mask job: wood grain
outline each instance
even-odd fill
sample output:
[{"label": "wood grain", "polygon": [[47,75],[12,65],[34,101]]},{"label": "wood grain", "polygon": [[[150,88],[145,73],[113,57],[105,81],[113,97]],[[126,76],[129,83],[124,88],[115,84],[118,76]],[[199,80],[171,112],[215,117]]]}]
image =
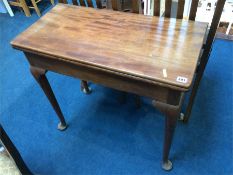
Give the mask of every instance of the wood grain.
[{"label": "wood grain", "polygon": [[[164,19],[156,17],[152,17],[135,14],[88,8],[59,4],[28,29],[11,42],[14,47],[28,52],[41,53],[57,57],[57,59],[63,59],[85,64],[112,71],[132,76],[141,78],[159,83],[163,86],[169,85],[183,89],[189,89],[193,78],[206,29],[207,24],[198,22],[190,22],[172,19]],[[177,76],[187,77],[187,83],[181,83],[176,81]],[[165,68],[168,76],[162,75]]]},{"label": "wood grain", "polygon": [[171,89],[168,87],[163,87],[159,84],[155,82],[120,73],[112,71],[107,71],[103,69],[88,65],[76,62],[65,60],[59,60],[52,56],[43,55],[39,55],[25,52],[25,56],[26,56],[29,62],[32,67],[36,67],[42,69],[51,71],[65,75],[75,77],[84,80],[88,81],[118,90],[125,92],[128,92],[143,96],[149,97],[158,101],[172,105],[177,105],[179,101],[180,89]]},{"label": "wood grain", "polygon": [[[169,153],[177,120],[180,114],[184,98],[184,91],[190,90],[191,83],[195,82],[193,87],[185,116],[189,115],[198,86],[207,63],[216,30],[225,1],[226,0],[219,0],[216,9],[210,30],[204,47],[207,24],[197,22],[175,19],[161,18],[104,10],[66,5],[59,4],[28,29],[11,42],[12,46],[17,49],[22,50],[29,61],[32,73],[44,91],[57,113],[61,123],[59,129],[66,129],[66,124],[63,115],[47,80],[45,74],[47,70],[70,76],[76,77],[86,81],[90,80],[93,82],[122,91],[153,98],[155,107],[166,116],[165,125],[165,131],[162,168],[167,171],[172,169],[172,164],[169,160]],[[201,49],[205,49],[201,55],[201,62],[194,81],[193,80]],[[180,83],[175,80],[179,76],[187,78],[187,83]],[[178,9],[182,9],[185,2],[180,0]],[[166,9],[171,6],[171,1],[166,0]],[[167,10],[167,17],[171,16]],[[83,84],[83,88],[87,87],[87,84]]]}]

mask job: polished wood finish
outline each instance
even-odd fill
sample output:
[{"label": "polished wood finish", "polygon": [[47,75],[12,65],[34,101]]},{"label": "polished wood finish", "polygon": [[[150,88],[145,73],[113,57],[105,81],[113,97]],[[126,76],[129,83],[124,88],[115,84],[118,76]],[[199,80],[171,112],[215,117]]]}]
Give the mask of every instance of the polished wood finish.
[{"label": "polished wood finish", "polygon": [[[113,11],[114,10],[119,11],[130,12],[135,13],[139,13],[139,0],[133,0],[130,2],[132,7],[132,10],[126,9],[125,8],[125,1],[122,1],[122,2],[119,0],[108,0],[111,1]],[[136,107],[138,107],[138,108],[142,105],[140,104],[141,102],[140,98],[138,95],[135,99]],[[123,100],[121,99],[126,99],[126,93],[122,93],[122,98],[120,98],[120,102]],[[84,91],[85,93],[85,88]]]},{"label": "polished wood finish", "polygon": [[[145,79],[149,82],[155,82],[162,86],[169,87],[181,90],[188,90],[191,84],[196,67],[197,61],[201,48],[207,24],[198,22],[190,22],[178,20],[160,18],[105,10],[96,10],[92,8],[87,8],[58,4],[53,10],[23,33],[12,42],[13,47],[32,52],[41,52],[53,56],[58,56],[63,59],[81,63],[132,76],[132,77]],[[187,83],[176,82],[177,76],[182,76],[187,78]],[[167,77],[163,75],[163,69],[167,70]],[[58,15],[60,20],[56,20]],[[54,32],[45,32],[49,30]],[[119,37],[115,40],[115,36]]]},{"label": "polished wood finish", "polygon": [[[109,3],[110,1],[112,5],[112,9],[115,10],[121,10],[124,8],[120,6],[122,5],[121,4],[120,0],[108,0]],[[86,81],[82,80],[81,81],[81,89],[84,93],[88,94],[92,91],[89,90],[88,83]],[[135,13],[139,13],[139,4],[138,0],[133,0],[132,2],[131,0],[132,6],[132,12]],[[103,7],[101,1],[102,0],[95,0],[97,8],[102,9]],[[93,1],[91,0],[86,0],[87,4],[88,7],[94,7]],[[86,6],[85,1],[85,0],[80,0],[80,5],[82,6]],[[72,0],[73,4],[74,5],[78,5],[78,4],[77,0]],[[137,106],[139,106],[141,105],[138,105],[139,101],[140,101],[138,97],[136,102]],[[67,1],[64,3],[67,4]]]},{"label": "polished wood finish", "polygon": [[14,161],[17,167],[22,175],[32,175],[31,171],[29,169],[26,165],[17,149],[5,131],[1,124],[0,125],[0,144],[1,142],[11,157]]},{"label": "polished wood finish", "polygon": [[[56,72],[62,74],[75,77],[84,80],[90,80],[95,83],[119,90],[127,92],[131,92],[143,96],[150,97],[159,101],[173,105],[177,105],[179,101],[176,98],[181,92],[178,90],[160,86],[160,85],[155,82],[148,82],[147,80],[139,78],[113,71],[100,68],[83,63],[75,62],[61,59],[61,60],[56,57],[42,54],[34,53],[30,53],[26,50],[25,54],[30,64],[34,67],[38,67],[43,70],[48,70]],[[175,98],[169,98],[167,97],[171,94],[176,94]]]},{"label": "polished wood finish", "polygon": [[[56,101],[45,75],[46,70],[79,78],[79,79],[96,83],[119,90],[132,93],[143,96],[149,97],[156,100],[155,105],[166,117],[165,127],[166,125],[163,164],[163,168],[167,170],[171,169],[168,158],[170,148],[177,118],[178,118],[183,100],[183,96],[184,92],[189,90],[193,81],[200,52],[203,47],[203,42],[207,27],[206,23],[154,17],[128,13],[117,12],[103,9],[99,10],[92,8],[88,8],[59,4],[28,29],[13,40],[11,43],[13,47],[24,52],[31,66],[31,72],[41,86],[57,113],[61,122],[65,122],[61,112],[57,112],[59,107],[57,103],[54,105]],[[183,83],[177,81],[178,76],[187,78],[187,82]]]},{"label": "polished wood finish", "polygon": [[[81,89],[84,93],[89,94],[91,91],[88,86],[88,85],[87,81],[81,80]],[[92,0],[86,0],[86,2],[85,4],[85,0],[79,0],[81,6],[86,6],[86,4],[87,2],[87,7],[93,7],[94,9],[94,5]],[[101,8],[99,9],[103,8],[101,1],[102,0],[95,0],[97,8]],[[78,5],[78,4],[77,0],[72,0],[73,5]],[[67,2],[64,3],[67,4]]]},{"label": "polished wood finish", "polygon": [[[225,0],[219,0],[216,6],[216,8],[212,21],[209,33],[208,31],[204,40],[203,49],[200,56],[199,57],[199,65],[197,68],[197,74],[194,81],[193,86],[191,90],[191,95],[189,99],[188,104],[186,108],[184,118],[184,122],[186,122],[189,120],[197,90],[208,60],[212,45],[216,31],[221,15],[225,2]],[[189,20],[190,20],[194,21],[195,19],[199,0],[192,0],[191,5],[189,16]],[[177,15],[176,17],[177,19],[181,19],[183,18],[183,14],[185,2],[184,0],[179,0],[178,3]],[[166,0],[165,3],[165,17],[170,17],[171,13],[171,0]],[[155,16],[159,16],[160,6],[160,1],[154,0],[154,14]]]}]

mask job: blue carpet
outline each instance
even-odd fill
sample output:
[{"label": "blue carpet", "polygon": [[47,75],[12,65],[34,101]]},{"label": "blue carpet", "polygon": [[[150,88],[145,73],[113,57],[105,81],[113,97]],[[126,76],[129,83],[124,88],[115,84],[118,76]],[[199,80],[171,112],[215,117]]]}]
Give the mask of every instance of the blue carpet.
[{"label": "blue carpet", "polygon": [[[0,117],[0,121],[21,153],[28,166],[35,174],[52,175],[71,175],[75,174],[90,175],[108,175],[113,174],[142,175],[162,174],[195,175],[233,175],[232,130],[232,88],[233,42],[222,40],[215,40],[209,63],[199,89],[190,121],[188,124],[179,123],[176,132],[170,156],[174,164],[174,169],[168,173],[163,171],[160,166],[162,151],[164,117],[150,105],[150,100],[145,98],[140,109],[135,108],[133,95],[128,95],[126,104],[120,104],[117,99],[121,95],[118,91],[92,84],[93,93],[88,96],[80,92],[80,81],[73,78],[49,72],[48,78],[55,93],[68,123],[70,127],[64,132],[60,132],[56,129],[58,121],[55,113],[39,87],[30,74],[28,63],[22,53],[11,48],[9,42],[17,35],[38,19],[34,11],[30,18],[26,18],[23,13],[16,12],[15,17],[11,18],[6,14],[0,14]],[[49,9],[43,10],[43,14]]]}]

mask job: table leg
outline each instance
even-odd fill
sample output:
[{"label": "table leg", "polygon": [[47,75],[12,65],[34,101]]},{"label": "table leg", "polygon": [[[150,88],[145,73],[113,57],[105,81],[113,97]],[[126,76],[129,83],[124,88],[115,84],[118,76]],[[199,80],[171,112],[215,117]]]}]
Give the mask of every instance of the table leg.
[{"label": "table leg", "polygon": [[172,163],[169,159],[169,154],[172,142],[173,137],[175,130],[177,122],[178,117],[179,119],[182,104],[183,102],[184,94],[182,94],[180,98],[180,101],[178,105],[176,106],[171,105],[164,103],[153,101],[153,105],[162,113],[165,115],[165,131],[164,140],[163,153],[162,164],[162,168],[167,171],[171,170],[172,168]]},{"label": "table leg", "polygon": [[172,163],[169,159],[169,154],[171,146],[174,133],[176,127],[177,119],[178,115],[177,117],[166,116],[165,119],[165,133],[164,142],[163,153],[163,157],[162,168],[167,171],[172,169]]},{"label": "table leg", "polygon": [[91,92],[91,90],[88,86],[88,85],[87,81],[81,80],[81,91],[85,93],[86,94],[90,94]]},{"label": "table leg", "polygon": [[45,74],[46,72],[46,70],[39,68],[31,66],[30,69],[31,72],[34,77],[39,84],[42,89],[47,97],[53,108],[57,114],[60,121],[60,123],[58,125],[58,129],[62,131],[66,129],[67,127],[67,125],[61,110],[57,101],[50,85]]}]

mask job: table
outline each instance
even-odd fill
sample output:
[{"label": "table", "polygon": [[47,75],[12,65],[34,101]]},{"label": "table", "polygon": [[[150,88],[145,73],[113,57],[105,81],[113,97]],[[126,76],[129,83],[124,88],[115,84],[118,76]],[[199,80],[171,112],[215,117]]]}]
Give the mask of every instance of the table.
[{"label": "table", "polygon": [[60,4],[58,4],[53,9],[22,33],[15,38],[11,43],[14,48],[23,51],[30,64],[30,68],[31,72],[47,96],[58,116],[60,120],[58,127],[61,130],[66,129],[66,122],[46,77],[46,71],[51,71],[79,78],[83,80],[90,81],[109,87],[120,90],[133,93],[154,99],[154,106],[165,115],[165,132],[162,165],[162,169],[169,170],[172,168],[172,163],[168,158],[174,132],[181,109],[185,92],[190,89],[194,76],[207,27],[206,23],[161,18],[101,9],[97,9]]}]

